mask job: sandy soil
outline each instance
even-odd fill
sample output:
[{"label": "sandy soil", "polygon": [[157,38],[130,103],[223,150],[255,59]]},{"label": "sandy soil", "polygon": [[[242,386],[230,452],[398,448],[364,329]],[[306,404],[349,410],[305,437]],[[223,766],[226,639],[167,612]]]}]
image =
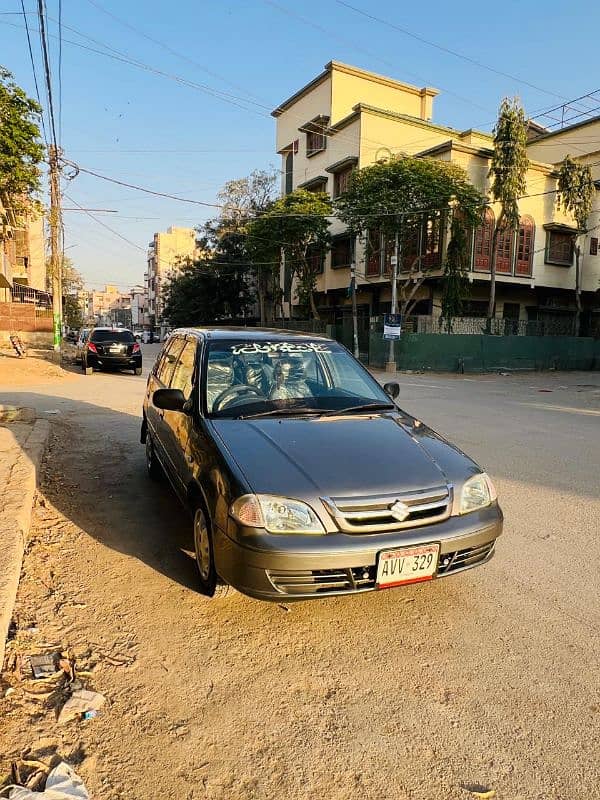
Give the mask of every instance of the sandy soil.
[{"label": "sandy soil", "polygon": [[600,630],[598,565],[600,408],[598,376],[455,381],[436,376],[402,378],[402,402],[476,456],[495,477],[508,521],[495,558],[488,566],[426,586],[292,605],[261,604],[236,593],[213,603],[196,594],[189,522],[166,487],[147,482],[139,436],[139,411],[145,380],[125,375],[79,376],[70,384],[14,394],[18,403],[62,410],[51,418],[54,430],[33,531],[24,566],[9,657],[70,648],[86,686],[105,695],[108,702],[97,718],[58,726],[55,716],[62,696],[19,676],[18,661],[6,663],[0,690],[0,781],[17,757],[69,757],[95,800],[139,799],[294,800],[369,798],[403,800],[468,800],[477,791],[495,790],[497,800],[587,800],[600,797]]}]

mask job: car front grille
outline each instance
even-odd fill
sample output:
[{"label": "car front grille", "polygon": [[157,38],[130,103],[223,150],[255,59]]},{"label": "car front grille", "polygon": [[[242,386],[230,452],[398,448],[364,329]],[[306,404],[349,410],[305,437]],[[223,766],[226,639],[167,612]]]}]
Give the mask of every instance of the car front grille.
[{"label": "car front grille", "polygon": [[[354,497],[322,498],[323,502],[339,528],[346,533],[379,533],[417,527],[443,521],[449,517],[452,509],[452,489],[446,486],[441,486],[430,490],[392,495],[364,497]],[[400,503],[400,514],[395,514],[394,507],[398,508]]]},{"label": "car front grille", "polygon": [[[268,571],[267,575],[275,589],[285,595],[312,595],[363,591],[375,588],[376,572],[376,564],[360,567],[297,571]],[[493,553],[495,540],[480,546],[460,550],[440,555],[436,577],[442,577],[465,570],[483,563],[490,559]]]}]

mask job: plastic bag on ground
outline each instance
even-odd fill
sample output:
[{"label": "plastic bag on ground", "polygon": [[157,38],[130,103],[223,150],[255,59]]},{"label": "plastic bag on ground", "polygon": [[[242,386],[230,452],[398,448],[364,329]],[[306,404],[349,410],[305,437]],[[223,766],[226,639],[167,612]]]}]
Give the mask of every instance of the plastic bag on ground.
[{"label": "plastic bag on ground", "polygon": [[60,762],[50,773],[47,779],[45,790],[41,792],[33,791],[24,787],[14,787],[9,795],[9,800],[89,800],[89,795],[81,778],[64,762]]}]

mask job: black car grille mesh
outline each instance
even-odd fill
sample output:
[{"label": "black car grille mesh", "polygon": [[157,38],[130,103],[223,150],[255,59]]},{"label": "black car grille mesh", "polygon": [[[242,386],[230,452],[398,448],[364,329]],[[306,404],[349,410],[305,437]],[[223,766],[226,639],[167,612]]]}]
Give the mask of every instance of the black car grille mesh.
[{"label": "black car grille mesh", "polygon": [[[318,570],[290,571],[268,571],[267,575],[275,588],[284,595],[310,595],[354,592],[375,589],[376,565],[369,566]],[[479,546],[442,554],[439,560],[437,577],[441,577],[464,570],[485,562],[492,556],[495,542],[491,541]]]}]

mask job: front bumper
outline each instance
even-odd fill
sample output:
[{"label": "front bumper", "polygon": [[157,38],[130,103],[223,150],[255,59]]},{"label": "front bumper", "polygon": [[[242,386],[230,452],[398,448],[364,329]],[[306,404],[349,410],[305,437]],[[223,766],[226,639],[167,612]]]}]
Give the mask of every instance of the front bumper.
[{"label": "front bumper", "polygon": [[502,531],[503,519],[500,507],[493,505],[481,511],[449,519],[434,525],[384,534],[357,535],[341,533],[299,537],[240,532],[232,519],[228,532],[216,529],[214,538],[216,569],[221,578],[241,592],[257,599],[280,602],[374,591],[378,556],[381,551],[420,544],[440,542],[440,554],[436,578],[445,577],[485,563],[493,557],[496,540]]}]

